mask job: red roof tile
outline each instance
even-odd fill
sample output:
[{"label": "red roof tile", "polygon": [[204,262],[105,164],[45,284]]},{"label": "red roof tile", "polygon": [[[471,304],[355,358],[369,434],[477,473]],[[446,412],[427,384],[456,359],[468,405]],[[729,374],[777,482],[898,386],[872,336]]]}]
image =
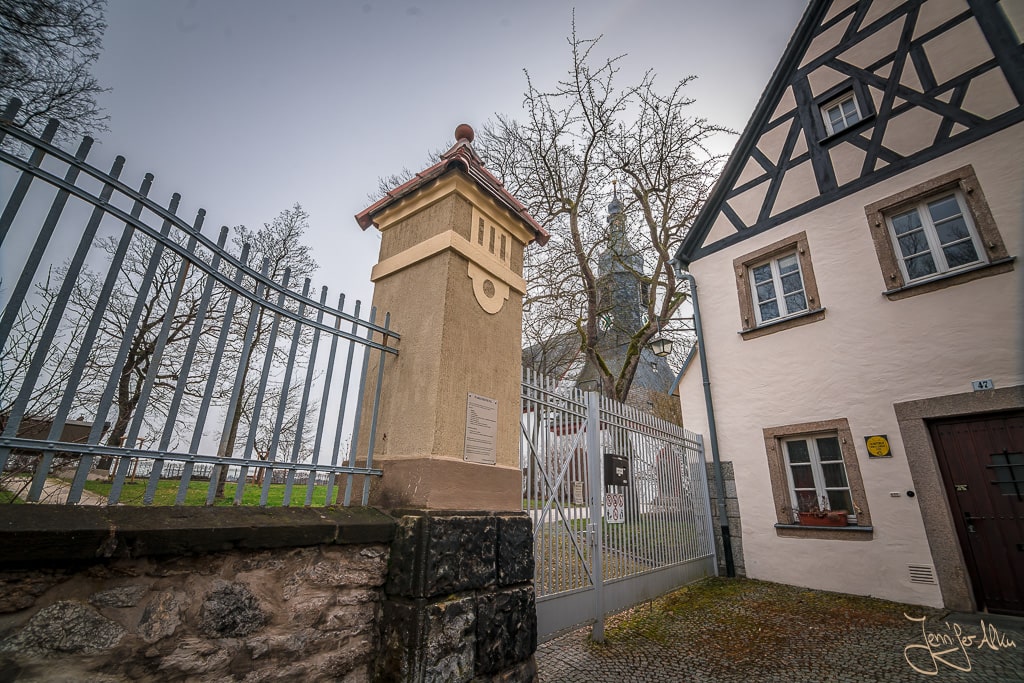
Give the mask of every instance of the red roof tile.
[{"label": "red roof tile", "polygon": [[549,240],[549,234],[528,212],[524,206],[507,191],[499,180],[485,168],[483,162],[471,145],[473,134],[470,127],[463,124],[457,129],[457,133],[463,135],[452,148],[443,154],[437,163],[418,173],[411,179],[388,192],[379,200],[355,216],[357,222],[363,230],[374,224],[376,215],[400,200],[454,169],[460,169],[473,180],[490,196],[512,213],[520,217],[534,233],[537,244],[544,245]]}]

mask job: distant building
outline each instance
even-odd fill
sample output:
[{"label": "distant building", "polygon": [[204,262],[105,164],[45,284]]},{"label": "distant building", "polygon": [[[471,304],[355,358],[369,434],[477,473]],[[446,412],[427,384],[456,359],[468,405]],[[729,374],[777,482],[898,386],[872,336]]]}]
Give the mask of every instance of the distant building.
[{"label": "distant building", "polygon": [[[955,609],[1024,614],[1024,281],[1018,259],[1024,246],[1024,13],[1020,2],[815,0],[810,4],[716,186],[676,258],[696,279],[722,460],[733,462],[741,521],[732,533],[750,577]],[[689,429],[709,434],[700,369],[694,362],[681,379],[682,415]]]},{"label": "distant building", "polygon": [[[623,367],[630,338],[643,326],[648,302],[648,290],[643,281],[643,257],[626,237],[625,218],[621,201],[616,193],[608,207],[609,238],[607,247],[598,257],[598,305],[599,336],[595,346],[614,376]],[[584,358],[578,333],[570,331],[523,350],[523,367],[534,368],[583,390],[598,390],[600,370]],[[679,423],[678,402],[669,396],[675,375],[665,358],[658,357],[646,346],[641,352],[639,364],[626,403],[636,408]]]}]

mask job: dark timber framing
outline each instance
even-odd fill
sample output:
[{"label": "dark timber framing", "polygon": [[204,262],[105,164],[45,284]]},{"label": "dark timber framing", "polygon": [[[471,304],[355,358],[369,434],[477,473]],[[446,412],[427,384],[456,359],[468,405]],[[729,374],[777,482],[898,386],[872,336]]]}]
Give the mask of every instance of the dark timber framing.
[{"label": "dark timber framing", "polygon": [[[902,172],[963,147],[1024,120],[1024,52],[1000,6],[983,0],[968,0],[969,10],[957,14],[914,39],[918,15],[924,0],[912,0],[863,26],[868,4],[856,3],[822,24],[832,0],[812,0],[707,202],[675,256],[683,266]],[[924,47],[925,43],[967,21],[976,21],[994,57],[945,82],[938,83]],[[889,120],[914,108],[922,108],[942,117],[932,145],[905,156],[882,145]],[[971,81],[997,68],[1002,71],[1018,106],[988,120],[961,108]],[[820,104],[848,89],[853,91],[862,109],[862,121],[832,136],[823,136]],[[797,205],[773,214],[774,205],[786,172],[810,159],[819,194]],[[843,61],[839,56],[853,45],[895,24],[902,24],[896,50],[864,68]],[[839,185],[829,150],[846,142],[866,152],[859,176]],[[746,225],[728,202],[764,181],[769,183],[754,225]],[[815,36],[848,21],[842,40],[800,67],[800,62]],[[813,98],[807,75],[825,65],[845,75],[844,81]],[[789,125],[778,161],[769,160],[756,146],[765,131]],[[706,245],[705,241],[719,215],[725,215],[737,232]],[[912,63],[924,92],[913,91],[900,82],[906,62]],[[796,108],[770,119],[787,88],[792,87]],[[736,182],[751,159],[765,171],[738,186]],[[792,157],[801,128],[808,151]],[[868,91],[870,86],[882,92],[877,107]],[[886,77],[874,73],[887,65],[892,65]]]}]

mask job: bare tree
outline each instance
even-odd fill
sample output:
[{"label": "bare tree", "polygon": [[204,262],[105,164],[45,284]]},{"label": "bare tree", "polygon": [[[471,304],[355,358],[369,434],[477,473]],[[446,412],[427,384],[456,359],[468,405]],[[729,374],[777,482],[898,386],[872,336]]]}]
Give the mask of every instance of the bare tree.
[{"label": "bare tree", "polygon": [[[255,429],[253,450],[258,460],[291,461],[295,455],[295,462],[304,462],[310,459],[313,453],[312,445],[313,441],[308,433],[302,434],[304,419],[299,419],[314,413],[319,409],[319,402],[315,400],[308,401],[303,415],[300,398],[303,389],[302,380],[292,382],[289,386],[279,430],[277,426],[277,416],[282,398],[285,394],[283,384],[277,384],[269,389],[266,402],[268,417],[252,425],[251,420],[252,412],[242,412],[242,422],[246,429]],[[256,483],[262,483],[266,470],[262,469],[253,476]],[[308,365],[303,369],[310,371]]]},{"label": "bare tree", "polygon": [[[267,277],[277,283],[284,281],[286,270],[289,274],[288,285],[293,290],[300,289],[304,280],[314,274],[318,267],[310,248],[302,239],[309,227],[309,214],[297,203],[290,209],[284,210],[271,222],[254,231],[243,225],[235,226],[233,242],[239,251],[244,243],[249,245],[249,261],[254,269],[261,270],[264,259],[268,262]],[[268,347],[274,315],[264,307],[258,307],[253,339],[248,349],[235,348],[244,379],[238,388],[239,392],[232,415],[227,437],[220,445],[218,453],[221,457],[230,457],[235,449],[240,427],[244,424],[250,430],[266,426],[263,421],[252,422],[251,417],[255,411],[255,399],[267,356],[271,355],[270,368],[281,367],[286,360],[284,351],[280,346]],[[262,442],[258,430],[254,438],[254,452],[263,460],[269,453],[270,436],[264,432]],[[247,300],[236,312],[235,318],[240,321],[248,320],[250,307],[257,304]],[[216,495],[221,496],[228,469],[222,467]],[[267,401],[267,406],[260,406],[263,411],[279,402],[281,389],[277,387],[277,400]],[[236,338],[241,339],[241,329]],[[260,442],[268,448],[261,449]]]},{"label": "bare tree", "polygon": [[[150,286],[144,286],[154,249],[153,241],[136,235],[129,244],[110,297],[103,301],[99,295],[106,274],[85,268],[79,277],[69,305],[69,319],[89,320],[93,315],[102,315],[102,323],[89,357],[94,376],[104,378],[103,382],[85,383],[77,389],[82,398],[98,405],[106,380],[115,371],[117,358],[123,340],[128,339],[127,354],[116,376],[111,426],[106,439],[110,446],[122,446],[130,433],[133,419],[138,420],[137,435],[152,443],[155,434],[163,434],[168,416],[169,405],[181,373],[181,358],[202,309],[202,294],[205,278],[201,270],[191,268],[170,250],[162,250],[155,264]],[[202,395],[205,379],[203,369],[210,364],[223,312],[226,291],[220,289],[207,306],[191,371],[185,379],[183,401],[171,417],[172,430],[190,427],[195,405]],[[112,257],[118,248],[118,238],[111,236],[96,241],[96,247]],[[166,325],[166,337],[162,350],[157,341]],[[152,366],[154,371],[149,390],[144,389]],[[140,311],[137,323],[131,326],[136,307]]]},{"label": "bare tree", "polygon": [[[628,396],[644,346],[659,332],[670,337],[678,327],[675,316],[688,294],[669,264],[673,254],[713,184],[720,160],[706,149],[707,139],[725,129],[687,115],[686,78],[664,94],[655,87],[655,74],[648,70],[637,84],[619,87],[616,82],[622,56],[600,60],[594,51],[600,39],[579,39],[574,26],[570,37],[571,63],[566,77],[548,90],[537,86],[527,72],[523,119],[500,115],[476,137],[476,147],[487,164],[553,236],[544,249],[527,250],[526,267],[529,289],[524,305],[524,346],[552,346],[543,356],[562,364],[584,361],[599,369],[602,394],[624,401]],[[626,349],[620,369],[599,348],[602,298],[598,286],[598,255],[611,251],[642,285],[644,312],[636,325],[616,330]],[[612,197],[613,180],[621,184],[625,235],[614,238],[605,219],[605,207]],[[621,241],[629,246],[630,254],[619,253]]]},{"label": "bare tree", "polygon": [[90,72],[100,53],[102,36],[106,28],[104,20],[105,0],[0,0],[0,105],[13,97],[23,101],[15,123],[39,136],[50,117],[63,121],[59,133],[64,139],[74,139],[84,134],[106,130],[107,119],[96,101],[96,96],[106,91]]},{"label": "bare tree", "polygon": [[[57,300],[57,292],[53,280],[60,275],[50,269],[45,280],[36,284],[36,296],[29,298],[19,310],[13,324],[7,344],[0,351],[0,417],[9,415],[13,408],[15,400],[28,378],[29,367],[39,347],[45,324],[52,314]],[[24,414],[36,419],[49,419],[53,417],[62,398],[65,386],[71,375],[80,340],[88,322],[85,318],[75,316],[59,327],[43,362],[38,376],[33,383]],[[77,403],[72,409],[82,408]]]}]

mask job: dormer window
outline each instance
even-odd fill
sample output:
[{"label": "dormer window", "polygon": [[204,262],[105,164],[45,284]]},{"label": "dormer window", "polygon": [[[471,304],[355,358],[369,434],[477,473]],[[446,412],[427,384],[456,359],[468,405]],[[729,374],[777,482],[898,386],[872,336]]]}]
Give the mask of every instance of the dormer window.
[{"label": "dormer window", "polygon": [[848,92],[838,98],[832,100],[821,106],[821,112],[825,126],[828,135],[833,135],[848,128],[862,119],[863,117],[858,105],[857,100],[853,92]]}]

